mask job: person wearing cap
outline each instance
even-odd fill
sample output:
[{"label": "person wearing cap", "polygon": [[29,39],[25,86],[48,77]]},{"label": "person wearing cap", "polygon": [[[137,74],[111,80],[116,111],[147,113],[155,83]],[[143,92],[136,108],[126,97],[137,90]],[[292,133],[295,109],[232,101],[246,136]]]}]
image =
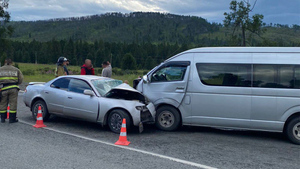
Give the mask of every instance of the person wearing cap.
[{"label": "person wearing cap", "polygon": [[69,65],[70,61],[70,60],[65,58],[66,60],[66,64],[64,66],[64,70],[66,73],[66,75],[69,75],[69,72],[67,66]]},{"label": "person wearing cap", "polygon": [[66,70],[65,72],[64,65],[65,67],[67,63],[67,59],[64,57],[59,57],[58,61],[57,62],[57,67],[55,71],[55,76],[57,77],[67,75]]}]

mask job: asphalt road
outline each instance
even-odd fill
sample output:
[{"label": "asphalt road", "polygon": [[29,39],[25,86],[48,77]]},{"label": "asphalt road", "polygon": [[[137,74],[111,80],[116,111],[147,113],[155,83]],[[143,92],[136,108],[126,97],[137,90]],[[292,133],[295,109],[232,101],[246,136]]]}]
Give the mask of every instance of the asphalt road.
[{"label": "asphalt road", "polygon": [[18,116],[21,122],[14,124],[0,124],[0,169],[11,168],[86,168],[177,168],[228,168],[232,169],[237,168],[245,168],[300,169],[300,147],[291,143],[280,133],[253,132],[247,131],[228,131],[208,128],[196,127],[183,127],[179,130],[175,132],[165,132],[157,130],[151,125],[145,126],[144,132],[139,134],[137,128],[128,132],[128,140],[132,143],[124,149],[113,145],[118,139],[118,135],[110,132],[107,128],[103,128],[101,125],[57,117],[52,117],[46,124],[48,129],[38,129],[34,128],[30,125],[35,123],[28,108],[24,104],[20,94],[18,108]]}]

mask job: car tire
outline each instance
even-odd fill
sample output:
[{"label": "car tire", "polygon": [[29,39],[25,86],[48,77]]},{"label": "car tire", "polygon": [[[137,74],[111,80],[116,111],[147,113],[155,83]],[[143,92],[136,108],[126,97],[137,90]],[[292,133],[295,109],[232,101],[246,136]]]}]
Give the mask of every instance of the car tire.
[{"label": "car tire", "polygon": [[286,128],[285,132],[288,138],[292,143],[300,145],[300,117],[298,117],[300,116],[296,117],[289,121],[286,127]]},{"label": "car tire", "polygon": [[131,126],[131,121],[130,117],[126,111],[120,109],[116,109],[111,111],[108,117],[108,121],[107,122],[109,127],[112,132],[116,133],[120,133],[121,128],[123,119],[125,118],[126,120],[126,129],[128,130]]},{"label": "car tire", "polygon": [[41,106],[42,113],[43,117],[43,121],[47,121],[50,117],[50,115],[48,111],[47,106],[45,102],[41,100],[39,100],[35,102],[34,103],[31,109],[32,111],[32,116],[34,119],[35,120],[36,120],[38,111],[38,107]]},{"label": "car tire", "polygon": [[155,119],[156,121],[155,120],[156,127],[162,130],[167,131],[173,131],[177,129],[180,125],[181,120],[179,112],[177,109],[171,106],[162,106],[158,108],[157,111]]}]

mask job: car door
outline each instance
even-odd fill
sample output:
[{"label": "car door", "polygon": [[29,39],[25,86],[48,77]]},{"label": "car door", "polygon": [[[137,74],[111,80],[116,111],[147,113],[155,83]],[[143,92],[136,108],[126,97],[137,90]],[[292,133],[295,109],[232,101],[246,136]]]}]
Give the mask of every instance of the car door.
[{"label": "car door", "polygon": [[66,96],[70,80],[69,78],[60,78],[56,80],[51,84],[51,85],[47,87],[42,91],[41,95],[43,95],[47,104],[48,110],[50,113],[59,114],[63,114],[63,112],[64,102],[65,98],[61,96]]},{"label": "car door", "polygon": [[85,120],[89,121],[96,122],[98,116],[99,104],[99,98],[96,96],[85,95],[83,92],[85,91],[83,90],[93,90],[89,84],[85,81],[80,79],[74,79],[71,79],[69,84],[68,91],[64,97],[65,97],[64,108],[64,115],[71,117],[79,118]]},{"label": "car door", "polygon": [[182,101],[186,91],[190,65],[190,61],[173,61],[167,63],[163,65],[155,71],[150,75],[150,82],[144,85],[143,93],[156,105],[162,103],[168,103],[176,107],[180,106],[179,105]]}]

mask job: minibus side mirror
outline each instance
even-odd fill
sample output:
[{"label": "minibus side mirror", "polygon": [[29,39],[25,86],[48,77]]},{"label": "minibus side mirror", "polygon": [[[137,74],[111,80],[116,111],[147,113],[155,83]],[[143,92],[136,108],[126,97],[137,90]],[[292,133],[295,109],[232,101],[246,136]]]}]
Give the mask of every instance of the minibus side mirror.
[{"label": "minibus side mirror", "polygon": [[145,75],[143,77],[143,82],[145,83],[149,83],[148,77],[149,76]]}]

